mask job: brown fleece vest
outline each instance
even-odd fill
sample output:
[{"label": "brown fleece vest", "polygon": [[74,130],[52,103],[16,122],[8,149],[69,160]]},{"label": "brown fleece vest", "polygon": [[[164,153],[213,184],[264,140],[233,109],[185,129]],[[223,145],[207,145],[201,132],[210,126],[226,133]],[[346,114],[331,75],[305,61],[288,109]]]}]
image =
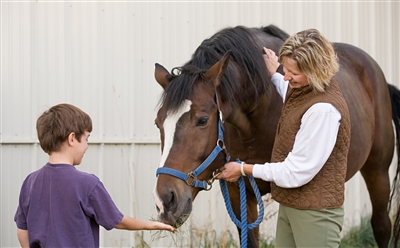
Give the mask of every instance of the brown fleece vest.
[{"label": "brown fleece vest", "polygon": [[272,154],[271,162],[282,162],[293,148],[295,137],[300,128],[302,118],[304,114],[313,104],[323,102],[329,103],[336,107],[341,114],[342,119],[340,124],[336,143],[330,156],[322,168],[310,182],[298,188],[282,188],[271,182],[272,190],[272,197],[279,203],[298,209],[311,209],[334,208],[342,206],[344,201],[344,188],[347,166],[347,159],[350,142],[350,119],[347,105],[336,81],[332,79],[330,85],[325,89],[325,93],[318,92],[307,86],[297,89],[288,89],[287,96],[281,114],[280,120],[278,125],[274,147]]}]

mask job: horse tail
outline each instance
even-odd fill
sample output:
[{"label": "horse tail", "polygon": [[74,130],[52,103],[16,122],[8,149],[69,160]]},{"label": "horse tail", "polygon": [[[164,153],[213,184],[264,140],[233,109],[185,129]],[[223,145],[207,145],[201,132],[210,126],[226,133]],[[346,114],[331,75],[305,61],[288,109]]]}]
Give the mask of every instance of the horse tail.
[{"label": "horse tail", "polygon": [[389,201],[389,211],[391,207],[393,198],[398,204],[394,207],[397,207],[395,215],[395,221],[393,227],[393,239],[394,247],[397,247],[397,244],[400,238],[400,184],[399,180],[400,170],[400,158],[399,160],[400,152],[400,91],[395,86],[388,84],[391,102],[392,108],[392,116],[395,127],[396,133],[396,140],[397,146],[396,144],[398,158],[398,162],[396,174],[393,181],[391,193]]}]

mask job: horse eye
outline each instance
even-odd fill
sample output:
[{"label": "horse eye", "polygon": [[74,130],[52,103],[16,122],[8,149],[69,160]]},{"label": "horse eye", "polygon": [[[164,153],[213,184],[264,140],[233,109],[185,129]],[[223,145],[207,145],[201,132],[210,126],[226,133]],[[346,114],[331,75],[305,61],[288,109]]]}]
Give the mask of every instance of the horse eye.
[{"label": "horse eye", "polygon": [[199,118],[196,124],[196,126],[203,126],[207,125],[208,121],[208,118],[206,117],[202,117],[200,118]]}]

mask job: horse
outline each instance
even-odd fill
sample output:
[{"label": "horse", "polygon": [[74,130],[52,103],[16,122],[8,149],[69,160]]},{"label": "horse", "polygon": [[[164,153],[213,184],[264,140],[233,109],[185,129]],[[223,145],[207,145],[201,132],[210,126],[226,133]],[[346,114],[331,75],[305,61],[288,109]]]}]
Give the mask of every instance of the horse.
[{"label": "horse", "polygon": [[[270,161],[276,130],[282,107],[282,100],[268,76],[262,54],[262,47],[271,48],[277,55],[282,44],[290,36],[274,24],[262,27],[252,28],[243,26],[229,27],[223,29],[203,41],[195,51],[190,60],[182,66],[173,68],[170,72],[160,64],[155,64],[155,79],[163,89],[155,122],[160,132],[161,154],[160,165],[156,172],[157,178],[154,190],[154,197],[158,214],[158,220],[178,227],[184,223],[190,215],[195,198],[199,192],[209,190],[215,178],[214,172],[229,160],[239,159],[248,163],[264,163]],[[400,163],[393,184],[393,189],[390,188],[389,167],[393,157],[396,144],[394,130],[399,134],[400,91],[386,82],[385,76],[377,63],[367,53],[352,45],[341,43],[333,43],[341,67],[334,77],[339,84],[349,108],[351,124],[351,135],[346,178],[346,182],[360,171],[366,183],[372,206],[371,222],[375,239],[379,247],[388,247],[391,239],[396,246],[399,237],[400,223],[398,211],[394,226],[395,231],[392,239],[392,225],[388,210],[393,198],[400,193],[399,187],[395,187],[400,170]],[[247,216],[249,221],[255,221],[257,217],[257,201],[248,179],[245,177]],[[227,182],[233,213],[240,219],[239,187],[237,182]],[[258,247],[259,227],[247,230],[248,247]],[[270,183],[256,178],[257,186],[262,196],[270,192]],[[224,136],[221,140],[221,129]],[[239,235],[242,228],[238,227]]]}]

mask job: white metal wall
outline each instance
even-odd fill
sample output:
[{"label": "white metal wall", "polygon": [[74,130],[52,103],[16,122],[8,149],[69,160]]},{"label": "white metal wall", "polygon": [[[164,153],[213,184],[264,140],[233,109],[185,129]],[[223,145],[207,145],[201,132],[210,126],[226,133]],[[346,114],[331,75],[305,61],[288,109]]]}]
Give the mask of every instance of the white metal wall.
[{"label": "white metal wall", "polygon": [[[287,2],[237,1],[231,2],[147,1],[9,1],[1,0],[1,77],[0,112],[0,178],[1,182],[0,199],[0,247],[13,247],[18,245],[13,218],[18,202],[19,187],[27,174],[39,168],[47,161],[47,157],[38,144],[35,127],[36,119],[43,111],[56,104],[64,102],[76,105],[91,115],[95,126],[90,139],[90,147],[78,169],[96,174],[103,182],[122,212],[140,219],[149,219],[155,216],[154,204],[151,194],[155,180],[155,173],[160,155],[158,131],[153,124],[161,88],[153,79],[154,63],[159,63],[169,69],[181,65],[188,60],[201,41],[223,28],[230,26],[242,25],[256,27],[274,24],[291,34],[306,28],[317,28],[331,40],[349,43],[358,46],[368,52],[381,66],[389,83],[399,86],[400,3],[396,1],[327,1]],[[135,246],[143,238],[151,247],[184,246],[188,244],[180,241],[199,238],[206,232],[215,229],[218,234],[228,229],[236,235],[236,231],[228,216],[217,183],[210,193],[201,193],[196,200],[194,212],[185,230],[174,239],[170,237],[152,240],[151,232],[101,231],[101,246],[120,247]],[[346,185],[346,227],[350,226],[371,209],[363,180],[358,175]],[[273,236],[275,227],[274,211],[276,203],[267,209],[269,221],[264,221],[261,227],[264,236]]]}]

